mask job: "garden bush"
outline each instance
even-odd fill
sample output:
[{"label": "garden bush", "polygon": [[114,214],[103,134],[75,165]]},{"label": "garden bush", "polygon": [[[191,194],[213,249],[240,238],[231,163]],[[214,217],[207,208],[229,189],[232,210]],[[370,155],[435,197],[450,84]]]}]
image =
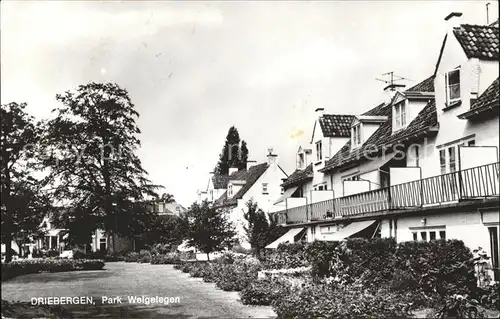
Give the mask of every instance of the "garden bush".
[{"label": "garden bush", "polygon": [[419,278],[418,286],[424,291],[428,293],[436,293],[442,296],[449,296],[454,294],[467,295],[476,295],[478,291],[474,270],[471,251],[464,245],[462,241],[454,240],[437,240],[429,242],[405,242],[398,244],[395,254],[395,268],[402,269],[407,269],[412,273],[415,278]]},{"label": "garden bush", "polygon": [[139,253],[138,259],[137,262],[140,263],[150,263],[151,261],[151,252],[147,250],[141,250]]},{"label": "garden bush", "polygon": [[153,255],[151,258],[151,264],[177,264],[181,262],[181,260],[178,253],[166,253],[168,254],[163,254]]},{"label": "garden bush", "polygon": [[279,279],[263,279],[261,280],[257,280],[252,282],[240,292],[240,297],[243,304],[250,305],[271,305],[272,302],[278,298],[289,293],[291,288],[291,284],[288,281]]},{"label": "garden bush", "polygon": [[99,270],[103,268],[105,264],[102,260],[89,260],[81,259],[77,260],[67,259],[46,259],[38,258],[36,259],[28,259],[13,261],[8,263],[2,264],[1,268],[2,270],[2,281],[21,275],[42,272],[61,272],[79,270]]},{"label": "garden bush", "polygon": [[158,243],[154,245],[153,246],[151,249],[151,254],[154,255],[165,255],[171,252],[172,252],[172,245],[168,244],[164,244]]},{"label": "garden bush", "polygon": [[139,253],[135,252],[131,252],[125,256],[125,262],[137,262],[139,259]]},{"label": "garden bush", "polygon": [[402,301],[399,295],[386,291],[381,290],[374,292],[366,290],[362,287],[350,285],[336,288],[334,286],[322,284],[311,284],[301,288],[291,289],[288,294],[279,295],[272,303],[273,308],[279,318],[387,318],[399,318],[408,317],[411,304],[411,302],[406,300]]},{"label": "garden bush", "polygon": [[306,257],[305,251],[306,243],[298,242],[300,243],[286,244],[280,244],[276,250],[268,250],[262,253],[261,258],[265,269],[278,269],[295,268],[309,266],[309,263]]},{"label": "garden bush", "polygon": [[252,260],[243,260],[233,263],[235,264],[220,264],[215,275],[215,282],[217,286],[221,289],[225,291],[240,291],[247,287],[250,283],[256,280],[258,276],[258,272],[261,268],[261,264]]},{"label": "garden bush", "polygon": [[339,245],[339,241],[328,242],[330,241],[315,241],[305,246],[305,255],[311,266],[311,275],[316,278],[320,278],[331,275],[330,274],[331,263],[336,260],[336,249]]}]

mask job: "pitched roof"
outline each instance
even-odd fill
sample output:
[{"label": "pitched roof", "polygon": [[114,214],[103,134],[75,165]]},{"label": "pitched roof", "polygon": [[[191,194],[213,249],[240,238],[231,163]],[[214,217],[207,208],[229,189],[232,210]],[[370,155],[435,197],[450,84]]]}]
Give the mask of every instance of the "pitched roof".
[{"label": "pitched roof", "polygon": [[463,24],[458,27],[454,28],[453,32],[468,58],[477,58],[485,60],[498,60],[500,56],[499,53],[499,28],[497,27],[482,25],[475,25]]},{"label": "pitched roof", "polygon": [[253,166],[248,169],[235,172],[229,176],[229,181],[236,180],[241,181],[245,181],[245,184],[241,188],[234,196],[229,199],[227,197],[227,191],[213,203],[217,206],[236,205],[238,199],[241,199],[244,195],[254,184],[267,169],[269,166],[266,162],[258,165]]},{"label": "pitched roof", "polygon": [[434,92],[434,77],[433,75],[428,78],[414,86],[406,90],[406,91],[415,92]]},{"label": "pitched roof", "polygon": [[[428,103],[411,123],[405,128],[393,134],[392,127],[392,104],[381,103],[372,109],[362,114],[369,116],[387,116],[387,121],[379,126],[379,127],[368,139],[361,147],[351,150],[351,142],[350,140],[329,160],[325,163],[325,167],[319,171],[330,171],[353,162],[363,159],[382,147],[390,147],[397,143],[407,140],[434,127],[438,124],[435,101],[433,100]],[[433,90],[434,86],[429,82],[433,81],[433,76],[431,76],[404,92],[418,90]]]},{"label": "pitched roof", "polygon": [[471,106],[471,110],[457,116],[462,119],[466,119],[474,115],[479,114],[479,112],[490,109],[494,107],[499,107],[500,103],[499,94],[499,78],[497,78],[479,97]]},{"label": "pitched roof", "polygon": [[305,169],[298,169],[294,171],[282,185],[285,189],[286,189],[294,185],[296,185],[313,178],[313,167],[311,162]]},{"label": "pitched roof", "polygon": [[354,118],[354,115],[348,115],[328,114],[324,114],[319,120],[320,126],[324,136],[327,137],[350,137],[350,130],[351,124]]},{"label": "pitched roof", "polygon": [[214,189],[226,189],[229,180],[229,176],[227,175],[223,175],[215,173],[212,177],[212,182],[214,186]]},{"label": "pitched roof", "polygon": [[393,134],[392,129],[392,104],[378,109],[377,115],[383,116],[387,116],[388,120],[379,127],[361,147],[351,150],[351,141],[349,140],[331,159],[327,161],[324,168],[320,171],[324,172],[333,170],[351,163],[364,160],[373,153],[386,146],[388,154],[396,144],[402,143],[423,133],[427,132],[430,128],[435,127],[438,123],[435,102],[433,99],[423,109],[411,123],[405,128]]},{"label": "pitched roof", "polygon": [[497,78],[479,97],[476,102],[472,105],[471,104],[471,109],[476,109],[486,107],[494,106],[498,106],[499,104],[499,78]]}]

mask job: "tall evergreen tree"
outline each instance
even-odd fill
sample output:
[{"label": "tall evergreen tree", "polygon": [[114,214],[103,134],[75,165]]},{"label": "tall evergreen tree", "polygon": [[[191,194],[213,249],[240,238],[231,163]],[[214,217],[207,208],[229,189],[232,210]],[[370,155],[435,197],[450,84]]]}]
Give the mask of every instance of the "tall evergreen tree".
[{"label": "tall evergreen tree", "polygon": [[245,140],[242,140],[240,150],[240,157],[239,170],[243,170],[247,168],[248,157],[249,153],[247,146],[247,144]]},{"label": "tall evergreen tree", "polygon": [[41,131],[40,125],[34,122],[34,118],[25,112],[26,103],[20,104],[14,102],[1,105],[1,225],[1,238],[6,247],[6,263],[12,259],[12,240],[17,241],[20,235],[25,239],[37,231],[42,220],[50,207],[47,196],[41,191],[43,183],[33,177],[33,173],[36,169],[38,160],[37,153],[40,149],[36,148]]},{"label": "tall evergreen tree", "polygon": [[[71,220],[79,220],[87,224],[94,223],[96,227],[101,227],[111,235],[115,234],[131,236],[131,229],[120,220],[120,216],[133,213],[134,203],[143,202],[145,195],[156,196],[155,186],[151,184],[143,167],[135,152],[140,145],[139,135],[140,131],[135,121],[139,115],[126,90],[113,83],[91,83],[79,86],[75,92],[68,91],[56,97],[62,106],[54,110],[57,117],[48,122],[44,142],[52,152],[43,163],[50,168],[51,179],[55,187],[54,195],[59,199],[64,201],[69,209],[64,211],[71,216]],[[116,252],[114,239],[111,245]],[[90,240],[90,232],[85,236]]]},{"label": "tall evergreen tree", "polygon": [[214,171],[222,175],[227,175],[231,166],[239,167],[240,163],[239,159],[240,151],[239,153],[240,137],[238,131],[233,125],[229,130],[227,135],[226,140],[221,153],[219,156],[219,161]]}]

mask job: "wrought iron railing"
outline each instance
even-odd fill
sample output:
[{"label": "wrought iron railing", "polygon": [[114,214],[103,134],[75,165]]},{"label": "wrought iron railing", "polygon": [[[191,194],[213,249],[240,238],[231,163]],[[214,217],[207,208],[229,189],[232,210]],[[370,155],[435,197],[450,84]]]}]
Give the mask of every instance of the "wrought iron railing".
[{"label": "wrought iron railing", "polygon": [[284,210],[276,213],[278,222],[291,224],[322,220],[338,217],[347,216],[391,210],[404,209],[444,204],[452,202],[485,198],[500,195],[500,162],[490,164],[450,173],[427,178],[348,196],[341,197]]}]

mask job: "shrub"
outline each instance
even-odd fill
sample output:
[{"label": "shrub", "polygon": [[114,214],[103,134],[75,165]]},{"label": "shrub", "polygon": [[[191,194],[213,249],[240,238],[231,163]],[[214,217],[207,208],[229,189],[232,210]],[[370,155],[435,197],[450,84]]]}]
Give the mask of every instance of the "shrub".
[{"label": "shrub", "polygon": [[35,259],[27,259],[9,262],[1,265],[2,273],[2,281],[21,275],[42,272],[61,272],[79,270],[99,270],[103,268],[105,264],[103,261],[97,260],[88,260],[82,259],[78,260],[66,259],[44,259],[39,258]]},{"label": "shrub", "polygon": [[498,282],[494,284],[482,289],[480,293],[480,298],[481,304],[485,307],[490,309],[494,309],[500,311],[500,282],[499,284]]},{"label": "shrub", "polygon": [[147,250],[141,250],[139,253],[138,259],[137,262],[142,263],[150,263],[151,261],[151,253]]},{"label": "shrub", "polygon": [[177,264],[181,262],[181,260],[178,253],[166,253],[168,254],[160,255],[153,255],[151,258],[151,264]]},{"label": "shrub", "polygon": [[252,249],[247,249],[238,244],[238,245],[233,246],[231,250],[232,252],[240,254],[251,255],[252,253]]},{"label": "shrub", "polygon": [[311,265],[311,273],[314,278],[320,278],[331,275],[330,274],[331,263],[335,261],[336,253],[336,249],[340,242],[315,241],[305,247],[305,254],[307,259]]},{"label": "shrub", "polygon": [[247,287],[251,282],[256,280],[260,269],[260,263],[257,263],[253,260],[249,260],[247,261],[241,261],[237,263],[224,265],[225,264],[220,264],[215,277],[216,286],[225,291],[240,291]]},{"label": "shrub", "polygon": [[309,266],[305,253],[305,243],[299,242],[300,243],[288,244],[280,244],[276,250],[269,250],[263,253],[261,258],[265,269],[276,269],[295,268]]},{"label": "shrub", "polygon": [[410,303],[404,302],[399,302],[399,296],[387,291],[382,291],[372,292],[360,287],[351,285],[336,289],[331,286],[322,284],[310,284],[301,289],[296,288],[289,291],[290,292],[275,299],[272,303],[273,308],[279,318],[316,318],[320,317],[327,318],[385,318],[406,317],[409,315]]},{"label": "shrub", "polygon": [[474,295],[477,291],[477,285],[472,258],[472,253],[461,241],[455,240],[438,240],[429,242],[404,242],[399,244],[395,254],[396,268],[403,269],[407,269],[413,274],[415,278],[419,278],[419,285],[426,293],[437,293],[442,296],[450,296],[454,294],[467,295]]},{"label": "shrub", "polygon": [[291,288],[291,284],[285,280],[275,279],[264,279],[262,280],[257,280],[252,282],[240,292],[240,297],[243,304],[250,305],[271,305],[272,302],[281,296],[289,293]]},{"label": "shrub", "polygon": [[137,262],[139,259],[139,253],[135,252],[132,252],[128,254],[125,257],[125,262]]},{"label": "shrub", "polygon": [[152,247],[151,252],[152,255],[165,255],[171,252],[172,252],[172,245],[168,244],[164,244],[158,243]]}]

